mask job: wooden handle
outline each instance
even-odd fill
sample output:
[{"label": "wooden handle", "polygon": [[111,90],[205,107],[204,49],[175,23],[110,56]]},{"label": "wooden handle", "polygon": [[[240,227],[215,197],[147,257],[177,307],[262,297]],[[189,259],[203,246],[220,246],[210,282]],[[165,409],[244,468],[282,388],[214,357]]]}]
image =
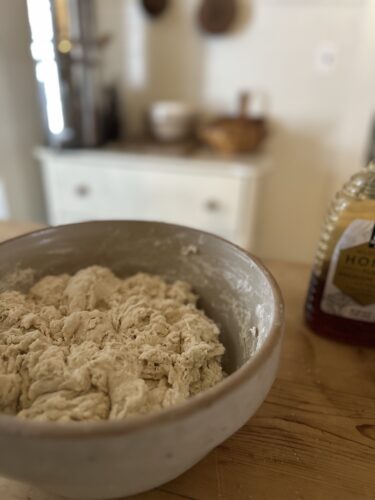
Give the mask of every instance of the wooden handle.
[{"label": "wooden handle", "polygon": [[239,98],[239,114],[241,118],[245,118],[247,117],[250,99],[250,95],[249,92],[241,92]]}]

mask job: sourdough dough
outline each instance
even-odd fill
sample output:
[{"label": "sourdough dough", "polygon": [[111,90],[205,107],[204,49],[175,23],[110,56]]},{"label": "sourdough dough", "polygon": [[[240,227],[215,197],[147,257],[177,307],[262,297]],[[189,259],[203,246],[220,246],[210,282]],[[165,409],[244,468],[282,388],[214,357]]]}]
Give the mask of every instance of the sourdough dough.
[{"label": "sourdough dough", "polygon": [[180,281],[168,284],[159,276],[140,273],[123,280],[117,277],[108,268],[93,266],[79,271],[74,276],[64,275],[44,277],[25,294],[14,291],[0,293],[0,411],[38,420],[67,421],[122,419],[130,415],[143,414],[174,405],[207,388],[211,387],[223,378],[221,359],[225,349],[219,340],[219,328],[196,305],[197,298],[188,283]]}]

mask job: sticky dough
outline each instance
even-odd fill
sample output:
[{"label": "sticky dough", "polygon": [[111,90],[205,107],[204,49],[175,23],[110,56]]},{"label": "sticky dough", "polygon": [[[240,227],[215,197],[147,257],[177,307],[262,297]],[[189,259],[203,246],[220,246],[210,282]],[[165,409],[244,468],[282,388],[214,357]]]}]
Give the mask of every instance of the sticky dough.
[{"label": "sticky dough", "polygon": [[26,295],[11,290],[0,294],[0,412],[37,420],[70,421],[122,419],[130,415],[144,414],[174,405],[203,390],[211,387],[223,378],[221,359],[225,349],[219,340],[219,328],[196,306],[197,298],[188,283],[180,281],[168,284],[159,276],[140,273],[123,280],[117,277],[107,268],[93,266],[79,271],[74,276],[64,275],[45,277],[35,284]]}]

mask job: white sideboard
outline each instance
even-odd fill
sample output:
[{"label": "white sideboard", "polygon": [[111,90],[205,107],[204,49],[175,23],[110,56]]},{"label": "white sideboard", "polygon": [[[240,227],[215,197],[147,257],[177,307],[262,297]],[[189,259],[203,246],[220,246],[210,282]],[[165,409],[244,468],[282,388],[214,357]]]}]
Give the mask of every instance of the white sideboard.
[{"label": "white sideboard", "polygon": [[124,219],[153,220],[186,225],[215,233],[248,249],[254,249],[254,237],[260,180],[267,167],[264,160],[230,160],[201,157],[178,157],[137,154],[112,150],[66,150],[58,151],[39,147],[36,154],[41,164],[49,224],[53,225],[99,219]]}]

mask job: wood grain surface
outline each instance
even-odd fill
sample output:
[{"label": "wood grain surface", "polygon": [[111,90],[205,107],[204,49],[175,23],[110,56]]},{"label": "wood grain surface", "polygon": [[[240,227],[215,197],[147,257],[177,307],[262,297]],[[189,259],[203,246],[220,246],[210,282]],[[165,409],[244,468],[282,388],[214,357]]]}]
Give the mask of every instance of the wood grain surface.
[{"label": "wood grain surface", "polygon": [[[217,500],[343,500],[375,499],[375,349],[356,348],[332,342],[310,333],[303,323],[303,306],[309,274],[309,267],[300,263],[266,262],[279,283],[285,297],[287,321],[281,363],[277,379],[266,400],[253,418],[241,429],[185,474],[156,490],[131,498],[135,500],[176,500],[180,499]],[[27,486],[0,477],[0,500],[61,500]],[[16,227],[8,227],[8,234],[17,232]],[[5,234],[0,223],[0,237]],[[26,231],[30,228],[23,226],[19,231]]]}]

